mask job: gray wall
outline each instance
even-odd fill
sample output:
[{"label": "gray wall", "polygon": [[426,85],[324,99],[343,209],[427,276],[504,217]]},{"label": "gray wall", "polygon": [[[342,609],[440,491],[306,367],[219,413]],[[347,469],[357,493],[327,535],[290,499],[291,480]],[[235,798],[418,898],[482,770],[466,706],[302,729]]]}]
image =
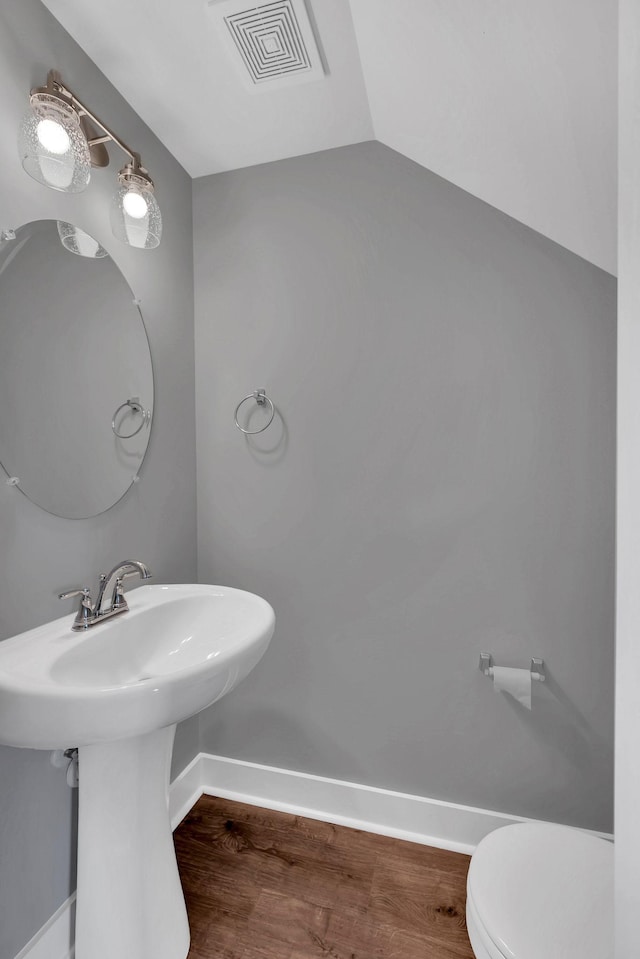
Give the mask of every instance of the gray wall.
[{"label": "gray wall", "polygon": [[[615,281],[611,276],[379,144],[368,143],[194,181],[199,577],[255,590],[271,601],[277,613],[276,633],[265,659],[241,687],[201,717],[201,746],[215,753],[507,812],[608,830],[612,827],[613,595],[615,409]],[[526,666],[533,654],[545,658],[550,682],[535,689],[532,713],[494,691],[477,669],[480,650],[490,650],[499,664]],[[281,415],[263,436],[246,441],[233,426],[233,410],[242,396],[264,385]]]},{"label": "gray wall", "polygon": [[[68,612],[72,616],[71,603],[63,607],[54,597],[59,588],[94,583],[99,572],[124,557],[139,557],[148,563],[158,581],[187,581],[196,579],[195,530],[195,479],[191,180],[71,39],[37,0],[23,0],[0,5],[0,78],[4,89],[0,117],[0,229],[47,217],[71,220],[96,237],[111,253],[141,302],[150,340],[156,380],[156,401],[152,436],[140,483],[115,507],[96,519],[71,521],[49,516],[0,480],[0,639]],[[17,129],[31,86],[42,85],[51,66],[60,69],[66,82],[126,140],[139,149],[157,184],[157,193],[164,215],[165,231],[161,247],[155,252],[132,251],[111,236],[107,212],[121,155],[114,149],[110,168],[95,173],[87,193],[74,197],[56,193],[32,181],[20,168],[16,146]],[[48,753],[0,748],[0,958],[11,959],[73,889],[73,797],[62,772],[50,766]],[[178,731],[175,766],[182,768],[198,745],[196,721]]]}]

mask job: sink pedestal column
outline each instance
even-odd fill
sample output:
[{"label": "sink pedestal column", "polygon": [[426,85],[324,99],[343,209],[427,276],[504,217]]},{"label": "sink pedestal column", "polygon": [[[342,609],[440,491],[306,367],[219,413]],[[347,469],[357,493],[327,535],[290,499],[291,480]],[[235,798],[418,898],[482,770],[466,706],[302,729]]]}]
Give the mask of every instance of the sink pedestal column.
[{"label": "sink pedestal column", "polygon": [[78,866],[75,958],[80,959],[185,959],[189,950],[190,937],[185,904],[177,867],[169,815],[168,793],[171,754],[176,726],[172,725],[145,735],[109,743],[81,747],[79,751],[79,795]]}]

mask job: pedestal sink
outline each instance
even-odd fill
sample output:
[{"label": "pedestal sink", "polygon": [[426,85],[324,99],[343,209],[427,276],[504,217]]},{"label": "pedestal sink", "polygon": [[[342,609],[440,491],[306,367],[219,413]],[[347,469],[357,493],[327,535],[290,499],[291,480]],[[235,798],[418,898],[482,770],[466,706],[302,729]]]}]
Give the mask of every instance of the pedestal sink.
[{"label": "pedestal sink", "polygon": [[221,698],[251,671],[265,652],[273,633],[275,620],[271,606],[258,596],[237,589],[205,585],[152,585],[128,593],[130,611],[81,633],[71,631],[71,615],[0,642],[0,743],[12,746],[41,749],[79,748],[78,882],[75,959],[185,959],[189,949],[189,929],[173,846],[168,809],[169,768],[176,724]]}]

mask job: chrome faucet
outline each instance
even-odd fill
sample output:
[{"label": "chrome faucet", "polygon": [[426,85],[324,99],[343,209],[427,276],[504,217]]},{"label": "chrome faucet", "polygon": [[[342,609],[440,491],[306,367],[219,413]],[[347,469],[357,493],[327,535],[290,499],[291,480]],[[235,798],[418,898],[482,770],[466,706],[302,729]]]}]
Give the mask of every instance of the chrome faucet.
[{"label": "chrome faucet", "polygon": [[[137,561],[127,560],[118,564],[107,574],[100,574],[98,596],[95,604],[92,602],[89,587],[83,587],[60,593],[58,599],[64,599],[79,595],[83,598],[71,628],[76,631],[87,629],[117,614],[125,612],[129,609],[124,592],[124,580],[132,575],[138,575],[143,579],[149,579],[152,575],[145,563]],[[110,605],[105,606],[105,594],[110,595]]]},{"label": "chrome faucet", "polygon": [[[132,575],[138,575],[143,579],[149,579],[152,575],[144,563],[137,561],[126,560],[118,564],[107,574],[101,574],[98,595],[95,606],[95,613],[99,616],[112,611],[123,611],[128,608],[123,592],[123,580]],[[105,594],[109,594],[111,590],[111,604],[104,612],[103,607]]]}]

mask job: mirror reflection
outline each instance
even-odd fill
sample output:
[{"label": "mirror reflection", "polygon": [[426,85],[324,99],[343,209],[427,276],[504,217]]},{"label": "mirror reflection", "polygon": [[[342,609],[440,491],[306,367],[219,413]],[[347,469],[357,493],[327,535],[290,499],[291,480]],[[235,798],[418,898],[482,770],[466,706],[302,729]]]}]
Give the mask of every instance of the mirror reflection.
[{"label": "mirror reflection", "polygon": [[48,512],[67,518],[85,518],[105,511],[121,498],[136,478],[149,441],[153,403],[153,375],[149,346],[142,316],[124,276],[103,247],[77,226],[57,221],[36,221],[15,230],[15,239],[0,240],[0,464],[27,497]]}]

